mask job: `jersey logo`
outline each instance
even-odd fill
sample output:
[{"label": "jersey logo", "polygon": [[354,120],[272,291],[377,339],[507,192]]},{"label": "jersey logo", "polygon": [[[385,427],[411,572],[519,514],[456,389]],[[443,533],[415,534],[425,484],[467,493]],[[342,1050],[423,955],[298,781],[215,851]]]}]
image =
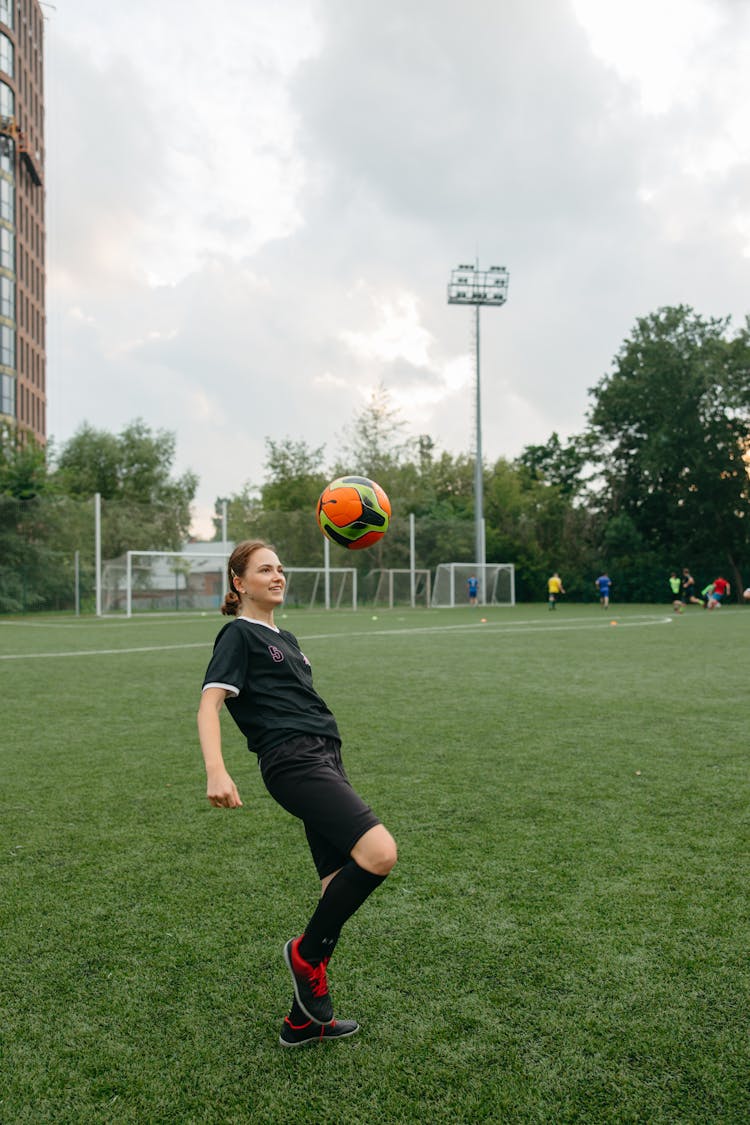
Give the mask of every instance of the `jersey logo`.
[{"label": "jersey logo", "polygon": [[278,663],[284,661],[285,657],[283,652],[278,648],[269,644],[268,649],[270,654],[273,661]]}]

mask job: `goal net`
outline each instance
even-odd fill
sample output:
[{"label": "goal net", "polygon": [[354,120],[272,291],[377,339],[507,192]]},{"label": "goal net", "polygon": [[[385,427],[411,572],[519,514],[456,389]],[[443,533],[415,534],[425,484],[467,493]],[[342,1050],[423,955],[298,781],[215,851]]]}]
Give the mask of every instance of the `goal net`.
[{"label": "goal net", "polygon": [[118,558],[104,562],[102,568],[102,612],[106,614],[156,612],[170,612],[218,610],[225,594],[227,555],[215,552],[165,552],[153,551],[141,552],[129,551]]},{"label": "goal net", "polygon": [[375,581],[375,588],[372,600],[373,605],[386,605],[391,608],[397,605],[416,605],[423,604],[429,608],[431,593],[431,572],[426,569],[396,569],[392,568],[373,571],[371,576]]},{"label": "goal net", "polygon": [[469,579],[473,577],[477,579],[477,603],[484,605],[515,605],[515,577],[513,564],[501,563],[475,564],[469,563],[440,563],[437,568],[431,601],[432,607],[450,607],[469,604]]},{"label": "goal net", "polygon": [[[149,551],[142,552],[128,551],[122,557],[104,562],[102,570],[102,614],[172,613],[177,612],[219,610],[225,596],[228,555],[222,553],[186,551],[171,552]],[[356,569],[352,568],[292,568],[285,568],[287,583],[285,599],[287,605],[327,608],[348,605],[355,609],[357,605]]]},{"label": "goal net", "polygon": [[286,567],[284,571],[287,581],[285,604],[291,606],[305,606],[311,608],[340,608],[344,606],[357,609],[357,572],[355,568],[308,568]]}]

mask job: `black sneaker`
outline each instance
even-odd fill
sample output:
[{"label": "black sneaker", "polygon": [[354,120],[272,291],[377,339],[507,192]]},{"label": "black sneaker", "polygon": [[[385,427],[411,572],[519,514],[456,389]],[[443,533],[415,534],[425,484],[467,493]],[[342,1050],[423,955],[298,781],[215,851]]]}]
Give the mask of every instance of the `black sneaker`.
[{"label": "black sneaker", "polygon": [[329,958],[324,959],[315,967],[303,959],[298,952],[298,946],[301,938],[288,940],[284,948],[284,957],[292,978],[295,996],[300,1007],[306,1016],[316,1024],[329,1024],[333,1019],[333,1007],[327,984],[326,969]]},{"label": "black sneaker", "polygon": [[352,1020],[333,1021],[325,1024],[318,1024],[311,1020],[299,1026],[293,1025],[287,1016],[284,1021],[279,1039],[280,1044],[285,1047],[296,1047],[311,1043],[336,1040],[352,1036],[358,1032],[359,1024]]}]

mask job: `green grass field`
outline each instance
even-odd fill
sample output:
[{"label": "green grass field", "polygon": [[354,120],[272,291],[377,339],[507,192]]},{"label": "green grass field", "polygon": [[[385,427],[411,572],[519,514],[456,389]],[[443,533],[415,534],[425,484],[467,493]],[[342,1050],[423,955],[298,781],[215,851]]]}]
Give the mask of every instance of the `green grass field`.
[{"label": "green grass field", "polygon": [[676,619],[668,608],[563,605],[552,615],[545,606],[443,611],[292,612],[282,623],[297,633],[314,669],[316,686],[339,718],[349,776],[399,840],[401,862],[345,930],[329,973],[338,1015],[360,1020],[360,1036],[337,1044],[284,1051],[276,1042],[291,991],[280,951],[313,909],[318,887],[301,829],[264,793],[255,763],[226,715],[225,754],[246,805],[235,812],[208,807],[194,713],[219,616],[122,620],[0,619],[2,700],[2,924],[0,1122],[254,1123],[695,1122],[750,1121],[748,834],[748,648],[750,608],[692,609]]}]

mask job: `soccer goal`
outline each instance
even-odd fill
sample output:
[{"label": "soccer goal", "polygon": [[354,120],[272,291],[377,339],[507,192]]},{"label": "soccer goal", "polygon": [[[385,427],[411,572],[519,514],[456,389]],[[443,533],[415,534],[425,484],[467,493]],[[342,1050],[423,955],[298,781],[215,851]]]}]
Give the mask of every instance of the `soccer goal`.
[{"label": "soccer goal", "polygon": [[339,608],[343,605],[350,606],[353,610],[357,610],[357,568],[312,568],[286,567],[284,571],[287,581],[285,604],[292,606],[306,606],[310,608]]},{"label": "soccer goal", "polygon": [[515,576],[513,564],[501,563],[476,564],[468,563],[443,563],[438,565],[433,590],[431,603],[433,607],[450,607],[469,604],[468,581],[474,576],[478,581],[477,600],[479,604],[515,606]]},{"label": "soccer goal", "polygon": [[127,616],[145,612],[171,612],[216,610],[220,607],[225,591],[227,555],[215,552],[174,551],[127,551],[122,557],[104,562],[102,569],[102,613],[107,614],[123,613]]},{"label": "soccer goal", "polygon": [[398,604],[415,606],[422,603],[429,608],[431,595],[431,572],[426,569],[397,569],[392,568],[373,571],[371,576],[376,579],[375,591],[372,599],[373,605],[386,605],[391,608]]},{"label": "soccer goal", "polygon": [[[228,556],[224,553],[188,551],[128,551],[122,557],[104,562],[102,570],[102,614],[124,614],[129,617],[136,613],[153,612],[165,613],[219,610],[226,592],[226,575]],[[357,606],[357,576],[355,568],[291,568],[284,569],[287,579],[285,604],[327,608],[350,604],[354,610]]]}]

